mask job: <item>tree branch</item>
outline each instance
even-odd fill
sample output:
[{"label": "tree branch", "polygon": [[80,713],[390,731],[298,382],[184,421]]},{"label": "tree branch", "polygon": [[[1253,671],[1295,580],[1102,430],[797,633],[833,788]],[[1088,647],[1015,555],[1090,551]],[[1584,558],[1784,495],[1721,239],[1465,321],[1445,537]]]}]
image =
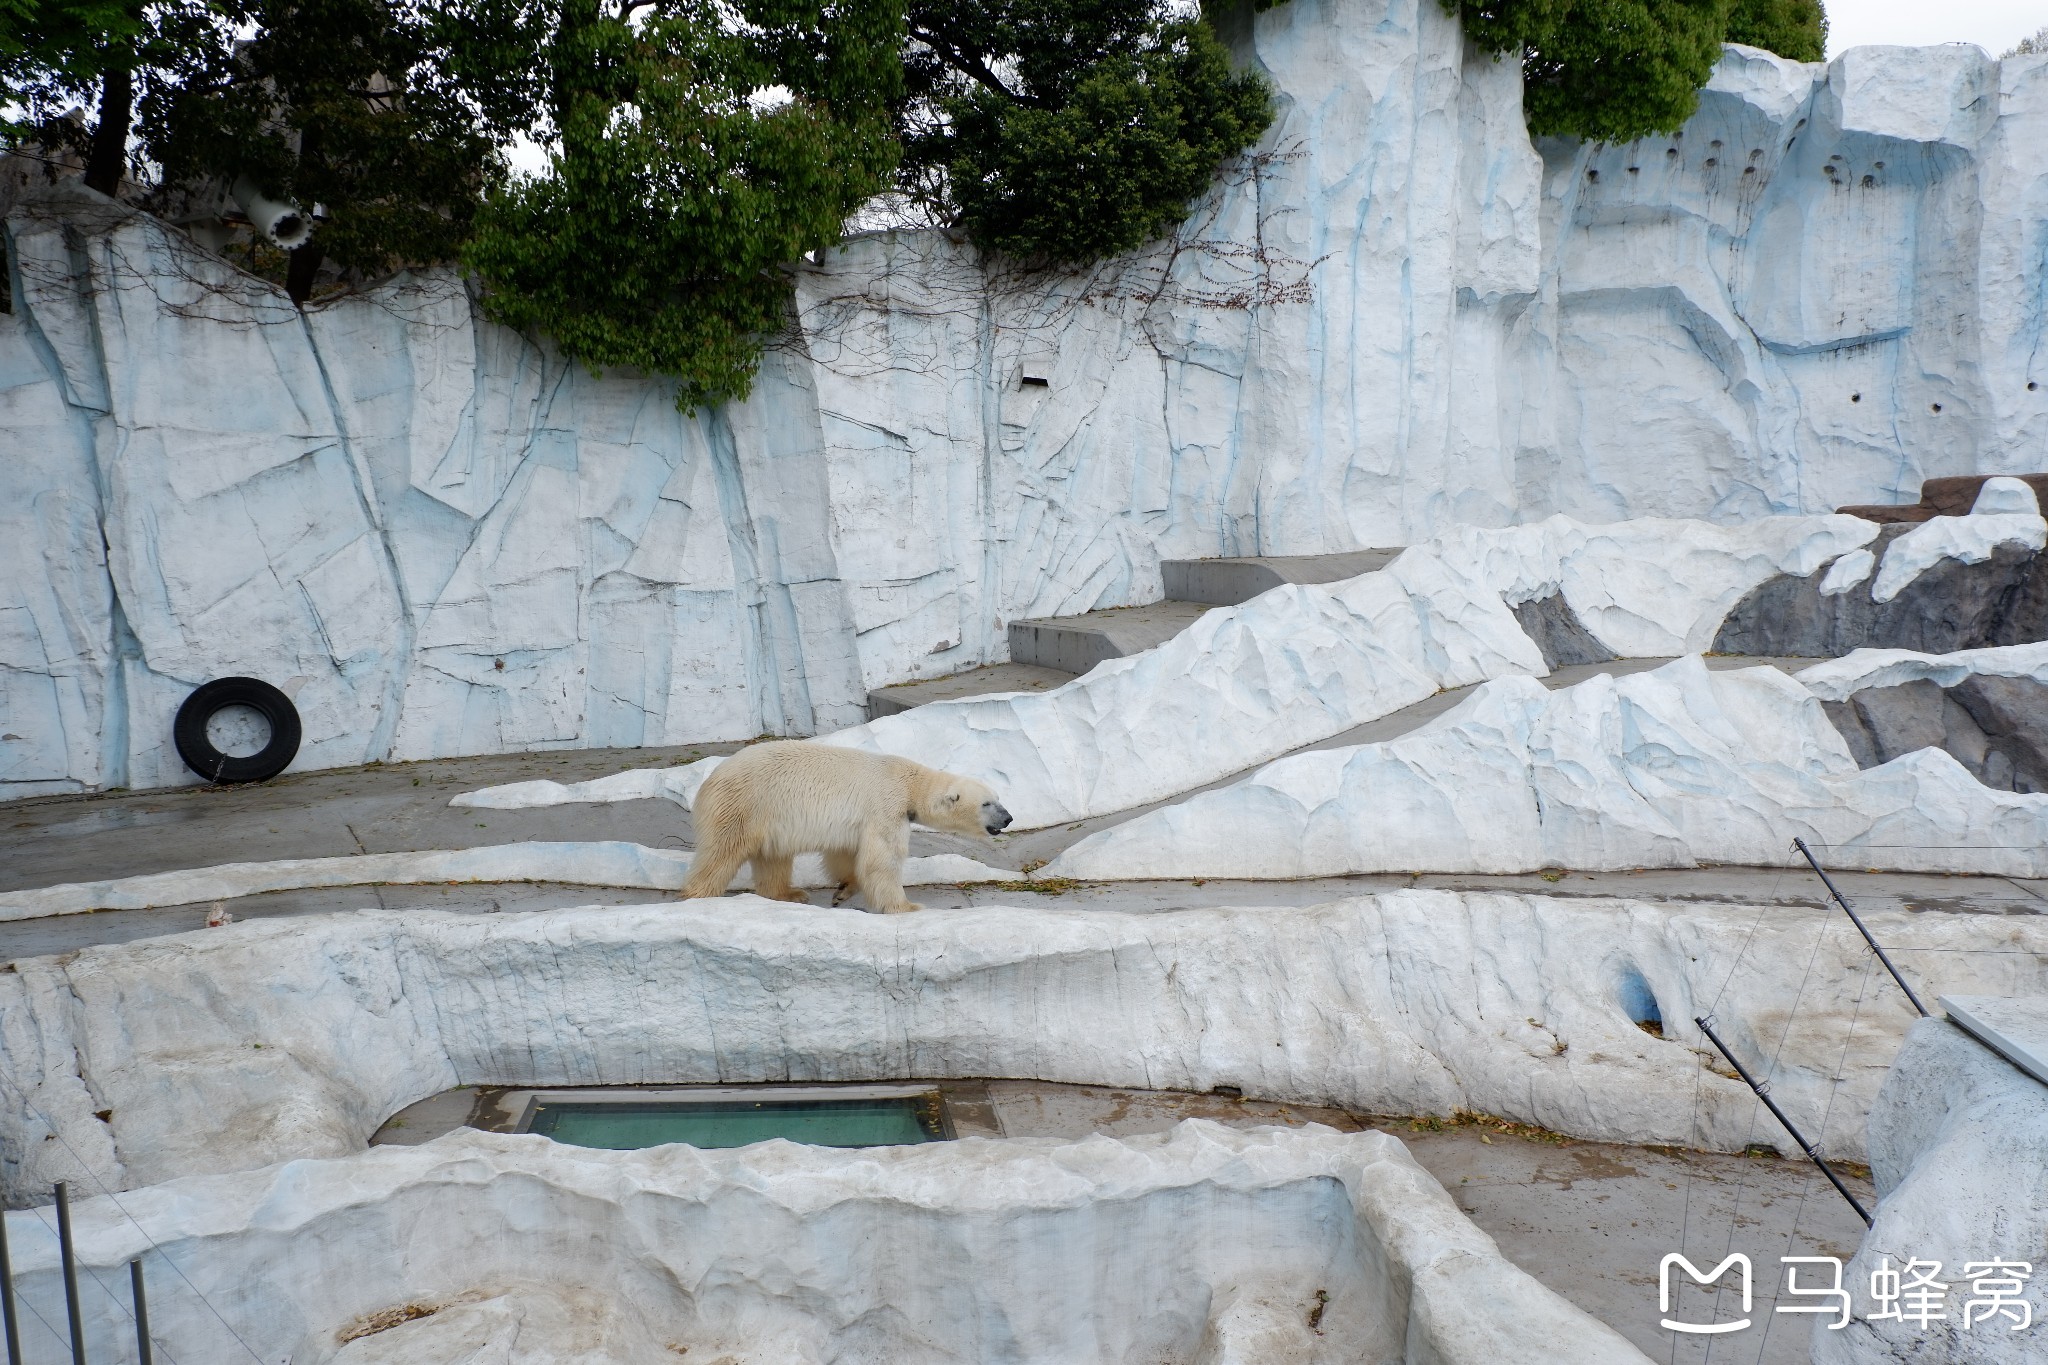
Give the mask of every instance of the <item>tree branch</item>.
[{"label": "tree branch", "polygon": [[1009,88],[986,63],[984,56],[943,40],[934,32],[910,24],[906,29],[911,36],[924,43],[948,66],[994,92],[1023,103],[1036,105],[1038,101]]}]

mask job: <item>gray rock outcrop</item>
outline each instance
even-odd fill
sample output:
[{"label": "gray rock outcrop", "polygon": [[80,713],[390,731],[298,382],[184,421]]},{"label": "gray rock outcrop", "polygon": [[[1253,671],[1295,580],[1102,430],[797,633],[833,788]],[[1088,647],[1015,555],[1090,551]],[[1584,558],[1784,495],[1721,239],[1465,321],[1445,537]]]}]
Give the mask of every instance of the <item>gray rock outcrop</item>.
[{"label": "gray rock outcrop", "polygon": [[[1909,649],[1931,654],[2048,640],[2048,554],[2002,544],[1980,565],[1948,559],[1925,571],[1889,602],[1875,602],[1867,584],[1831,596],[1820,591],[1827,567],[1805,577],[1780,576],[1756,588],[1730,612],[1714,641],[1715,652],[1767,656],[1836,657],[1864,647]],[[1871,548],[1880,553],[1912,527],[1889,524]]]},{"label": "gray rock outcrop", "polygon": [[1947,690],[1927,679],[1857,692],[1846,701],[1822,704],[1862,768],[1872,768],[1922,748],[1943,748],[1992,789],[2026,793],[2048,791],[2048,686],[2027,678],[1974,676]]}]

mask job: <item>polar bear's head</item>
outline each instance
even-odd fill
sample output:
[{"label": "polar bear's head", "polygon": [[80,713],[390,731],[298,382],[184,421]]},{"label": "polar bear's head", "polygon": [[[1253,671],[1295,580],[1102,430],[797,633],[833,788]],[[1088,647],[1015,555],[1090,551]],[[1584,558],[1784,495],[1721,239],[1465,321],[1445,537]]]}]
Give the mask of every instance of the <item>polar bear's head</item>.
[{"label": "polar bear's head", "polygon": [[1012,817],[997,798],[992,789],[978,780],[949,773],[938,773],[938,780],[921,796],[915,816],[917,822],[930,828],[971,835],[998,833],[1012,822]]}]

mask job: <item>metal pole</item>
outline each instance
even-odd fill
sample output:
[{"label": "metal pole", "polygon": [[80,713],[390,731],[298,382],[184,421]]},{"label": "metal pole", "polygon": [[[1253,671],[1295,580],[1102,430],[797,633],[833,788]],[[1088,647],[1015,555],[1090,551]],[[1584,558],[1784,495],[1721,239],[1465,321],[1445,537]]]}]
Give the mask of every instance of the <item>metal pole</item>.
[{"label": "metal pole", "polygon": [[0,1212],[0,1331],[4,1331],[5,1346],[8,1365],[22,1365],[17,1313],[11,1276],[11,1265],[8,1248],[4,1212]]},{"label": "metal pole", "polygon": [[55,1192],[63,1283],[65,1291],[73,1365],[87,1365],[84,1347],[83,1331],[75,1262],[67,1182],[57,1182]]},{"label": "metal pole", "polygon": [[1873,1219],[1825,1160],[1821,1152],[1806,1141],[1791,1121],[1770,1097],[1767,1086],[1754,1079],[1716,1034],[1706,1018],[1695,1016],[1695,1023],[1715,1047],[1770,1110],[1787,1132],[1867,1225],[1872,1225]]},{"label": "metal pole", "polygon": [[1795,837],[1793,842],[1821,878],[1834,899],[1847,914],[1870,947],[1922,1017],[1927,1017],[1929,1013],[1888,956],[1829,877],[1803,839]]},{"label": "metal pole", "polygon": [[153,1353],[149,1330],[148,1315],[142,1261],[138,1258],[129,1262],[133,1305],[138,1345],[138,1365],[153,1365]]}]

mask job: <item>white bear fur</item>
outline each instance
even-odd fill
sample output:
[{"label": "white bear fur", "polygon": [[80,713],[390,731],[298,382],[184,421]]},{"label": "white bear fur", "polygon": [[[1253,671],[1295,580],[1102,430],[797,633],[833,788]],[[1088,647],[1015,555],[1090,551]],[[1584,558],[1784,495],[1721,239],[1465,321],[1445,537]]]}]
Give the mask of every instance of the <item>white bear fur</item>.
[{"label": "white bear fur", "polygon": [[901,758],[800,741],[774,741],[751,746],[718,766],[705,780],[691,805],[697,845],[683,899],[722,896],[743,862],[751,862],[755,894],[799,902],[807,898],[791,884],[792,860],[801,853],[822,852],[828,876],[840,887],[835,902],[858,889],[873,912],[898,913],[921,908],[906,898],[901,882],[911,822],[939,830],[972,835],[994,834],[1011,820],[987,784]]}]

